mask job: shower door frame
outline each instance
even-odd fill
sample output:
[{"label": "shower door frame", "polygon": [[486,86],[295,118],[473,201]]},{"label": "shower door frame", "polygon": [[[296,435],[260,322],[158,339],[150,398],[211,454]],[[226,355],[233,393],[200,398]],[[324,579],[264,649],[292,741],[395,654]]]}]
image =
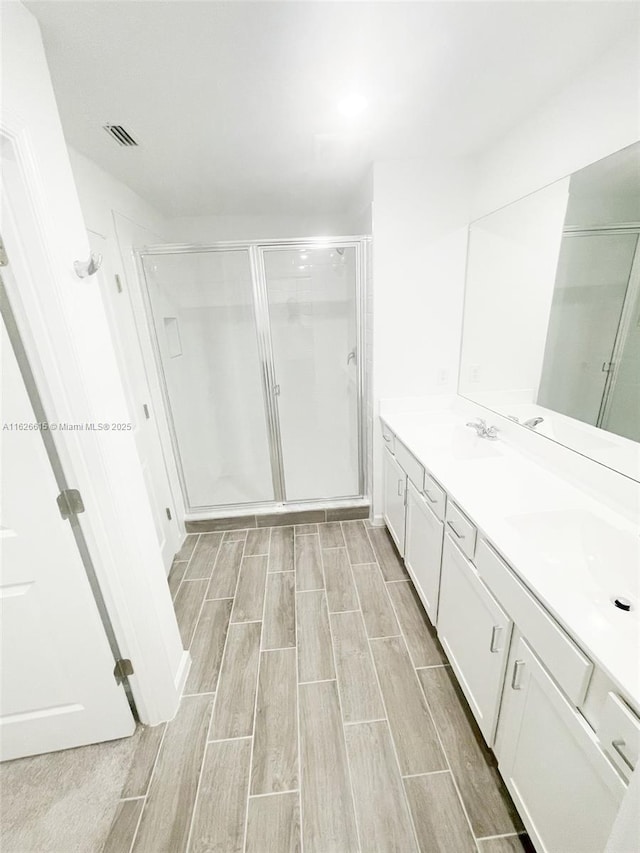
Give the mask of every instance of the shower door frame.
[{"label": "shower door frame", "polygon": [[[149,245],[134,249],[134,253],[145,311],[145,320],[154,355],[154,364],[149,366],[157,372],[162,393],[162,401],[171,440],[171,451],[174,456],[185,503],[187,520],[207,519],[226,514],[246,514],[283,507],[290,509],[327,508],[362,505],[366,499],[367,465],[367,384],[365,372],[365,325],[367,266],[367,250],[372,238],[368,235],[232,241],[197,244],[173,243]],[[252,282],[254,320],[257,340],[274,496],[274,500],[200,506],[193,506],[190,502],[161,354],[143,260],[147,256],[227,251],[247,251]],[[267,284],[263,249],[304,249],[310,250],[332,248],[353,248],[355,252],[355,301],[357,366],[356,393],[358,451],[358,493],[353,495],[287,501],[274,359],[272,347]]]}]

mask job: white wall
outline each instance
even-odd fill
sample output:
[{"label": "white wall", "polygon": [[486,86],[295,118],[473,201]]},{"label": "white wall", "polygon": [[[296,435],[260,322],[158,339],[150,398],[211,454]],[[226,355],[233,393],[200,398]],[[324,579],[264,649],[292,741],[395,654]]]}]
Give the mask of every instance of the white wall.
[{"label": "white wall", "polygon": [[640,114],[638,94],[638,82],[640,78],[640,53],[636,34],[632,32],[591,63],[541,108],[475,159],[473,166],[475,178],[471,212],[473,219],[488,213],[637,141],[640,137]]},{"label": "white wall", "polygon": [[112,211],[116,211],[158,235],[161,240],[171,240],[165,216],[126,185],[109,174],[86,156],[69,147],[69,157],[86,226],[106,237],[116,238]]},{"label": "white wall", "polygon": [[[14,305],[50,419],[77,423],[127,420],[126,399],[100,295],[92,280],[79,280],[72,269],[74,260],[88,258],[89,246],[37,21],[19,2],[5,2],[2,11],[3,83],[3,127],[14,134],[22,171],[38,221],[38,240],[25,247],[27,254],[42,254],[50,275],[34,277],[34,285],[22,287]],[[124,656],[132,658],[137,670],[131,681],[142,720],[155,723],[174,715],[179,697],[179,684],[174,683],[185,659],[163,569],[142,473],[133,438],[129,433],[56,433],[68,480],[81,491],[87,511],[80,519]]]},{"label": "white wall", "polygon": [[346,213],[334,213],[332,214],[298,215],[218,215],[174,218],[168,221],[169,242],[204,243],[231,241],[292,238],[351,234],[352,218]]},{"label": "white wall", "polygon": [[[468,217],[468,167],[464,161],[433,162],[410,160],[375,162],[373,170],[373,345],[371,368],[373,372],[373,415],[375,423],[380,399],[452,392],[456,390],[463,299]],[[374,515],[381,515],[381,436],[374,425],[373,436],[374,481]]]},{"label": "white wall", "polygon": [[236,214],[185,217],[176,217],[168,220],[168,241],[206,243],[226,241],[261,240],[371,234],[372,170],[368,169],[358,182],[350,199],[344,210],[303,214],[276,215]]},{"label": "white wall", "polygon": [[373,166],[370,166],[362,177],[355,189],[347,209],[343,233],[354,235],[368,235],[372,233],[373,221]]}]

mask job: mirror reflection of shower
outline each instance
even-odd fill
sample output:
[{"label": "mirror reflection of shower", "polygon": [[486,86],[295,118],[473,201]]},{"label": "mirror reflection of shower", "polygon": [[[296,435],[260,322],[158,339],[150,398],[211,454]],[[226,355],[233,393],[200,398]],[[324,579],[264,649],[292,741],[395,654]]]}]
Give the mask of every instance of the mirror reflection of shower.
[{"label": "mirror reflection of shower", "polygon": [[640,229],[624,233],[611,228],[569,231],[563,237],[550,316],[538,401],[543,406],[640,442],[640,396],[633,392],[633,360],[638,365],[639,345],[633,340],[640,335],[638,292],[638,248]]},{"label": "mirror reflection of shower", "polygon": [[[640,191],[640,143],[635,143],[474,222],[470,227],[459,388],[460,393],[507,416],[517,416],[521,422],[535,416],[545,417],[537,432],[562,443],[589,442],[590,452],[606,465],[626,467],[618,458],[631,450],[612,436],[640,442]],[[583,430],[578,433],[569,421],[551,418],[553,412],[610,433],[610,438]]]}]

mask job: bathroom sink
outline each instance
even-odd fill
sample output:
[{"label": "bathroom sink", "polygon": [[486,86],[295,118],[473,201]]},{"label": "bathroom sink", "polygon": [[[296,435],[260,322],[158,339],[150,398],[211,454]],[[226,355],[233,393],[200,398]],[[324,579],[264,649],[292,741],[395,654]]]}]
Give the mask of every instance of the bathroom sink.
[{"label": "bathroom sink", "polygon": [[440,448],[447,451],[454,459],[467,461],[498,457],[502,455],[499,446],[499,441],[481,438],[471,428],[458,424],[454,426],[446,425],[425,428],[423,435],[435,448]]},{"label": "bathroom sink", "polygon": [[576,593],[587,594],[592,600],[613,605],[614,598],[628,598],[637,619],[640,594],[640,582],[638,570],[640,563],[640,540],[633,532],[617,528],[588,511],[569,509],[526,513],[510,516],[505,519],[523,538],[532,543],[536,553],[549,565],[556,568],[563,577],[563,581],[575,584]]}]

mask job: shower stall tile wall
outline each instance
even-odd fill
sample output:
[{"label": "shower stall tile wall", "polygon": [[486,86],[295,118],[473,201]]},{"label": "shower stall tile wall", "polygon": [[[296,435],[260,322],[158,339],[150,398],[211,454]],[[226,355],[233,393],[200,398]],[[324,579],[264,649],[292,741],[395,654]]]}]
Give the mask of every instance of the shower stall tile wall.
[{"label": "shower stall tile wall", "polygon": [[319,242],[289,241],[285,243],[150,247],[139,252],[140,267],[146,288],[149,319],[156,343],[157,365],[161,376],[187,510],[198,513],[211,510],[358,499],[363,496],[365,480],[363,314],[366,238],[333,238]]}]

